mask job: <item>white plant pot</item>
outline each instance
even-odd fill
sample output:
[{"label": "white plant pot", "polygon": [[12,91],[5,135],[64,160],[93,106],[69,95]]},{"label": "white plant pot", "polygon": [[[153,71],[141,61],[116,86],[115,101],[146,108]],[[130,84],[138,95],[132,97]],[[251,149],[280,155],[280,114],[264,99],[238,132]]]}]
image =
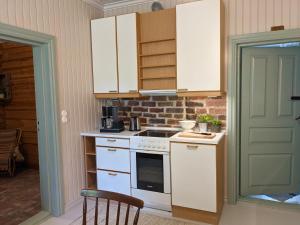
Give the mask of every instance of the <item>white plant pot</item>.
[{"label": "white plant pot", "polygon": [[199,123],[199,132],[207,132],[208,128],[208,127],[207,123]]}]

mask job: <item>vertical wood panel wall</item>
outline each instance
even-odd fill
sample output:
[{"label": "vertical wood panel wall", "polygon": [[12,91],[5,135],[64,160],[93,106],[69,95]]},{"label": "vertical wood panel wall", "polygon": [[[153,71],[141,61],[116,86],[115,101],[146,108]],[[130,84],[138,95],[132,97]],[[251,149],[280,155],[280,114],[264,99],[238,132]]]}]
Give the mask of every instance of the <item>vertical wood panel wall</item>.
[{"label": "vertical wood panel wall", "polygon": [[60,133],[61,149],[63,168],[63,178],[65,202],[67,208],[79,199],[79,194],[84,182],[82,141],[79,135],[81,130],[94,130],[98,123],[98,101],[93,97],[92,80],[90,30],[90,20],[96,18],[102,17],[103,12],[86,4],[81,0],[0,0],[0,22],[36,31],[53,35],[56,37],[56,52],[58,95],[59,106],[58,117],[60,119],[60,111],[64,109],[68,112],[68,121],[65,125],[60,123]]},{"label": "vertical wood panel wall", "polygon": [[36,118],[35,94],[34,79],[33,55],[31,46],[22,45],[7,43],[1,43],[2,53],[2,57],[0,60],[1,67],[0,72],[10,74],[11,78],[12,92],[12,101],[8,104],[4,106],[5,118],[5,128],[21,128],[23,132],[22,135],[22,153],[24,154],[25,162],[28,167],[37,169],[39,167],[38,162],[38,152],[37,139]]},{"label": "vertical wood panel wall", "polygon": [[[0,129],[4,129],[5,127],[5,118],[4,105],[3,107],[0,103]],[[2,64],[1,66],[2,52],[2,47],[0,43],[0,71],[1,73],[1,68]]]}]

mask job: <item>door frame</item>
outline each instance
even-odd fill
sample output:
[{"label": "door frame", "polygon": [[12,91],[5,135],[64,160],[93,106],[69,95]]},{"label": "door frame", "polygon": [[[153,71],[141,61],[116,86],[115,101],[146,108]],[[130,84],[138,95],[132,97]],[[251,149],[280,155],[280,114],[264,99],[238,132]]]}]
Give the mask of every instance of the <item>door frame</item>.
[{"label": "door frame", "polygon": [[56,82],[55,37],[50,35],[32,31],[17,27],[1,23],[0,24],[0,39],[31,45],[33,49],[34,72],[36,104],[37,118],[38,140],[40,183],[42,212],[30,220],[29,224],[33,224],[42,219],[50,215],[59,216],[63,213],[63,193],[61,153],[60,149],[59,130],[57,112],[58,99],[57,99]]},{"label": "door frame", "polygon": [[227,108],[228,121],[227,129],[228,133],[227,146],[227,161],[228,165],[227,172],[227,199],[229,204],[236,204],[240,197],[239,195],[240,171],[240,138],[241,122],[240,113],[241,95],[240,91],[241,87],[240,83],[241,79],[241,56],[242,48],[266,44],[285,43],[295,41],[300,43],[300,29],[287,30],[270,32],[265,32],[241,35],[233,36],[229,37],[229,54],[228,67],[227,90],[227,101],[228,99]]}]

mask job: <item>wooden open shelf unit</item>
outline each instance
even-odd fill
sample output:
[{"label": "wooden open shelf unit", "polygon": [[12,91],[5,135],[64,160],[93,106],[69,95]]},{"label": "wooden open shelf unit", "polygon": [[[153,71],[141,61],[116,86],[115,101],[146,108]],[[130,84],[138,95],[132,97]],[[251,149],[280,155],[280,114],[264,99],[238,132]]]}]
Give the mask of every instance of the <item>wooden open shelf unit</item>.
[{"label": "wooden open shelf unit", "polygon": [[161,89],[176,89],[176,12],[174,8],[172,9],[163,10],[156,12],[152,12],[140,14],[139,19],[139,42],[138,46],[139,56],[139,77],[140,89],[146,90]]},{"label": "wooden open shelf unit", "polygon": [[85,168],[85,173],[86,181],[85,186],[86,188],[97,189],[97,185],[96,162],[96,154],[95,137],[91,137],[85,136],[84,139],[84,148]]}]

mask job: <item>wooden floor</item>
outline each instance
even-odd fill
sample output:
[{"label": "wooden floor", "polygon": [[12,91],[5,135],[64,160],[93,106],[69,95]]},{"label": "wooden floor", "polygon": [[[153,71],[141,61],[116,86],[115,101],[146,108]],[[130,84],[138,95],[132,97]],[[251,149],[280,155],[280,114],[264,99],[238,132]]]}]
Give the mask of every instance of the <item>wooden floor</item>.
[{"label": "wooden floor", "polygon": [[[280,206],[276,207],[269,205],[256,203],[244,202],[240,202],[236,205],[231,205],[225,204],[220,223],[219,225],[299,225],[300,217],[299,208],[282,207]],[[189,221],[185,221],[178,219],[172,217],[170,213],[155,210],[147,209],[142,209],[141,216],[139,221],[139,225],[208,225],[204,223],[196,223]],[[82,204],[80,203],[67,211],[65,214],[60,217],[55,218],[53,217],[41,224],[44,225],[77,225],[81,224]],[[90,211],[90,216],[93,216],[93,211]],[[102,211],[101,207],[99,210]]]},{"label": "wooden floor", "polygon": [[17,172],[15,177],[8,177],[1,175],[0,178],[0,225],[17,225],[38,213],[41,209],[40,193],[39,174],[38,170],[28,169],[26,170],[22,170],[19,172]]}]

